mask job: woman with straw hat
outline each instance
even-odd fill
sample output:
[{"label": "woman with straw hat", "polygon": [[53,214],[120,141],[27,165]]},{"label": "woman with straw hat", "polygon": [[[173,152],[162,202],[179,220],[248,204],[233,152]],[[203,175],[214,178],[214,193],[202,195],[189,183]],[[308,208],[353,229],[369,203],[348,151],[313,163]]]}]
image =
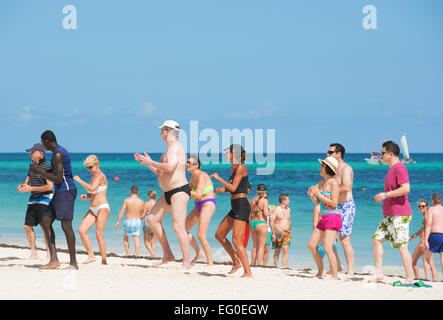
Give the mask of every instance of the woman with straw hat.
[{"label": "woman with straw hat", "polygon": [[337,207],[339,194],[339,185],[335,178],[338,166],[337,160],[331,156],[323,160],[317,160],[321,163],[320,172],[322,178],[317,185],[309,187],[308,194],[315,205],[320,204],[320,212],[321,218],[314,230],[308,243],[308,248],[311,252],[318,268],[317,277],[321,278],[323,274],[323,265],[320,254],[317,247],[321,242],[323,245],[323,249],[328,258],[332,274],[332,278],[338,280],[338,270],[337,261],[333,250],[333,246],[342,225],[341,218]]}]

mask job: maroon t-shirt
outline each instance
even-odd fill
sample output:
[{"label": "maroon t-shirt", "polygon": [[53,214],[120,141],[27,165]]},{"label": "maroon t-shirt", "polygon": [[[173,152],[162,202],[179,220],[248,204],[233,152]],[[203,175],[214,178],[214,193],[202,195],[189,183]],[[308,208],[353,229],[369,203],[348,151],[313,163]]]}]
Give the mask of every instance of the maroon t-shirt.
[{"label": "maroon t-shirt", "polygon": [[[389,197],[383,201],[383,216],[408,216],[412,215],[412,210],[408,200],[408,194],[398,197]],[[399,162],[391,167],[387,173],[385,178],[384,185],[384,192],[392,191],[400,188],[401,184],[409,183],[409,178],[407,169],[403,163]]]}]

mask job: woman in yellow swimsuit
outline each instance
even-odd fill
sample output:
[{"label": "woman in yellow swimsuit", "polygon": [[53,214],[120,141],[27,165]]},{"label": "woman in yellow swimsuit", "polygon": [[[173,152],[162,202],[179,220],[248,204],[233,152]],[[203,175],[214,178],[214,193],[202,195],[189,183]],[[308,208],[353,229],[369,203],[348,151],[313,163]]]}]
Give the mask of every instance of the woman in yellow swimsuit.
[{"label": "woman in yellow swimsuit", "polygon": [[[207,240],[206,235],[209,225],[210,220],[216,209],[216,203],[214,198],[213,185],[211,179],[208,174],[204,172],[200,169],[201,165],[199,158],[195,155],[190,155],[187,161],[187,170],[192,174],[190,180],[191,196],[195,201],[195,207],[186,218],[186,223],[185,225],[190,239],[190,243],[196,252],[196,257],[190,262],[193,263],[206,255],[208,265],[213,265],[213,264],[209,242]],[[199,222],[198,231],[198,238],[203,247],[204,253],[200,249],[195,239],[189,231],[194,227],[197,222]]]}]

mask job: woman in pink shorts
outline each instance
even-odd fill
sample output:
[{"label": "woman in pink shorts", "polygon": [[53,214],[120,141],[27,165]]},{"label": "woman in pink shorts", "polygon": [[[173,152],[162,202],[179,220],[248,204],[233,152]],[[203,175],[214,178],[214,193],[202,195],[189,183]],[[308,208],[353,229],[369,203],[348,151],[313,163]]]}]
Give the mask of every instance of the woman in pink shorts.
[{"label": "woman in pink shorts", "polygon": [[316,247],[322,242],[324,251],[328,258],[333,280],[334,279],[338,280],[338,270],[337,261],[333,250],[333,246],[338,233],[342,226],[341,217],[338,210],[339,185],[335,178],[336,172],[338,167],[338,163],[336,159],[332,157],[328,157],[323,160],[318,160],[321,164],[320,173],[323,178],[318,184],[309,188],[308,193],[311,199],[316,205],[320,204],[320,212],[321,218],[314,230],[308,243],[308,248],[311,252],[318,268],[317,277],[321,278],[323,273],[323,265],[320,253]]}]

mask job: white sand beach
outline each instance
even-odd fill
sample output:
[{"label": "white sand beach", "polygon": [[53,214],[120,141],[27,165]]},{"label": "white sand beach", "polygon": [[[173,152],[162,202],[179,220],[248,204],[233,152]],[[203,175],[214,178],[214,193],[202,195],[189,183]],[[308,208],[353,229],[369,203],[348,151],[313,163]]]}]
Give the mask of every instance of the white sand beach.
[{"label": "white sand beach", "polygon": [[77,258],[80,263],[80,271],[62,270],[68,266],[69,256],[62,252],[57,253],[62,266],[56,270],[39,270],[37,267],[46,263],[45,252],[40,250],[40,260],[28,260],[30,249],[0,247],[0,282],[2,286],[0,293],[0,299],[74,299],[100,299],[193,300],[197,299],[214,300],[243,300],[247,299],[258,300],[277,300],[346,299],[358,300],[363,299],[386,299],[443,300],[443,282],[425,282],[432,285],[432,288],[404,287],[393,287],[392,282],[399,280],[405,280],[398,276],[385,276],[383,283],[366,283],[373,276],[368,274],[357,274],[348,280],[344,274],[340,274],[341,281],[315,278],[315,270],[305,269],[280,269],[272,267],[262,267],[252,268],[254,279],[241,279],[242,270],[232,275],[226,275],[232,267],[221,263],[210,267],[203,263],[196,263],[191,270],[183,270],[179,261],[156,267],[152,265],[159,260],[151,258],[134,258],[108,257],[108,265],[101,265],[99,255],[96,262],[86,265],[81,264],[87,257],[83,254],[78,254]]}]

